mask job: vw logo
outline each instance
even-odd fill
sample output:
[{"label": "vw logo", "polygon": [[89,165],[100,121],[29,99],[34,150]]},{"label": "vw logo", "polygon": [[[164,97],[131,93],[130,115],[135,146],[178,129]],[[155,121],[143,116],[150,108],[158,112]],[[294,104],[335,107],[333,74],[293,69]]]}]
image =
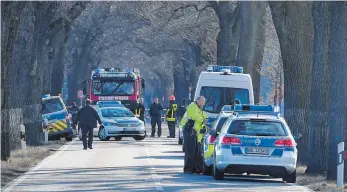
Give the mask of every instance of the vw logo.
[{"label": "vw logo", "polygon": [[255,141],[255,145],[257,145],[257,146],[261,144],[260,138],[259,140],[258,137]]}]

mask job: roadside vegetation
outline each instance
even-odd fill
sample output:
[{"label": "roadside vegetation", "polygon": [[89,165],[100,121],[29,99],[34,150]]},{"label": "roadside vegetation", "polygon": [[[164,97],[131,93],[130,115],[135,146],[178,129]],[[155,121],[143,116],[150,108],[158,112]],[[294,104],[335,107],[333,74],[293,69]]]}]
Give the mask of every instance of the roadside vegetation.
[{"label": "roadside vegetation", "polygon": [[33,147],[28,147],[25,149],[16,150],[11,152],[11,157],[6,161],[1,161],[1,189],[10,182],[24,173],[28,171],[33,167],[43,160],[43,159],[52,154],[60,147],[66,143],[65,139],[58,141],[51,141],[45,145]]}]

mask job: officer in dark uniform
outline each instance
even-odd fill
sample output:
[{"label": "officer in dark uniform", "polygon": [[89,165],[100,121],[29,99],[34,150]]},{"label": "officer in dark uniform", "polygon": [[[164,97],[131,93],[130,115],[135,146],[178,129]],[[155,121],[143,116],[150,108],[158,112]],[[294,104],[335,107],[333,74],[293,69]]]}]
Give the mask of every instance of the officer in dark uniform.
[{"label": "officer in dark uniform", "polygon": [[152,130],[151,137],[154,137],[155,133],[155,127],[157,124],[158,128],[158,137],[160,137],[162,132],[161,131],[161,112],[163,109],[163,107],[161,103],[159,103],[159,99],[157,98],[155,98],[154,101],[150,107],[150,112],[151,122]]},{"label": "officer in dark uniform", "polygon": [[144,101],[143,98],[139,98],[137,105],[136,105],[134,113],[136,117],[137,117],[145,123],[144,115],[145,111]]},{"label": "officer in dark uniform", "polygon": [[93,129],[97,127],[97,122],[99,122],[101,128],[103,128],[104,127],[99,116],[97,112],[94,108],[90,106],[91,102],[88,98],[85,102],[86,106],[79,110],[77,114],[76,121],[74,122],[75,126],[78,122],[81,128],[82,132],[83,148],[83,150],[87,150],[87,133],[88,135],[88,148],[93,149],[92,147],[93,137]]},{"label": "officer in dark uniform", "polygon": [[182,100],[182,104],[180,106],[178,110],[179,121],[182,119],[186,111],[187,107],[186,103],[186,99],[184,97]]}]

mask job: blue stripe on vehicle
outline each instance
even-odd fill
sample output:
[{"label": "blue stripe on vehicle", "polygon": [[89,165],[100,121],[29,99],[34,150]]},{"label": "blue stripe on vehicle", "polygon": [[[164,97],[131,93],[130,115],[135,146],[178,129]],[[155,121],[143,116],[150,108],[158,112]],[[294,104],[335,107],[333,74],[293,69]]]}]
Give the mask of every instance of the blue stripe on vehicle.
[{"label": "blue stripe on vehicle", "polygon": [[275,149],[271,155],[273,157],[281,157],[283,154],[283,149]]},{"label": "blue stripe on vehicle", "polygon": [[294,152],[294,148],[284,148],[285,151],[290,151]]},{"label": "blue stripe on vehicle", "polygon": [[225,149],[230,149],[230,145],[220,145],[219,144],[220,148]]},{"label": "blue stripe on vehicle", "polygon": [[242,151],[241,151],[240,147],[232,147],[232,153],[235,155],[243,155]]}]

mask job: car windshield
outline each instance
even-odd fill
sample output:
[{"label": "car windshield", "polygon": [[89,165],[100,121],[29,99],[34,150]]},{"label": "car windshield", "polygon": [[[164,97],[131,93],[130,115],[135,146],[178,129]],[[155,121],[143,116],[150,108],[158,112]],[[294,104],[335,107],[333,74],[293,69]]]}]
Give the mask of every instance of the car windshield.
[{"label": "car windshield", "polygon": [[128,96],[134,94],[135,90],[134,85],[134,81],[109,81],[97,80],[93,80],[93,94],[98,95],[117,96],[121,95],[122,96]]},{"label": "car windshield", "polygon": [[274,121],[258,120],[235,120],[231,122],[227,132],[229,134],[243,135],[256,136],[287,136],[284,126],[281,122]]},{"label": "car windshield", "polygon": [[60,99],[58,98],[52,98],[54,99],[50,99],[44,100],[42,102],[42,114],[47,114],[57,112],[63,110],[64,108]]},{"label": "car windshield", "polygon": [[117,117],[134,117],[134,114],[126,108],[103,108],[105,109],[100,109],[102,117],[108,118]]},{"label": "car windshield", "polygon": [[220,120],[218,122],[216,129],[217,132],[219,132],[227,119],[227,117],[224,117],[220,118]]},{"label": "car windshield", "polygon": [[243,104],[249,104],[249,93],[247,89],[243,89],[226,87],[202,87],[200,93],[200,95],[205,97],[206,99],[206,103],[203,109],[205,111],[212,113],[219,113],[224,105],[231,105],[231,102],[237,99]]}]

